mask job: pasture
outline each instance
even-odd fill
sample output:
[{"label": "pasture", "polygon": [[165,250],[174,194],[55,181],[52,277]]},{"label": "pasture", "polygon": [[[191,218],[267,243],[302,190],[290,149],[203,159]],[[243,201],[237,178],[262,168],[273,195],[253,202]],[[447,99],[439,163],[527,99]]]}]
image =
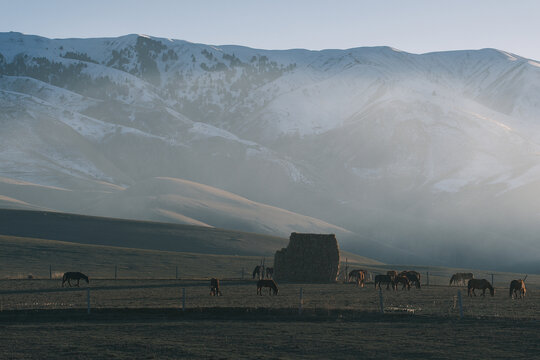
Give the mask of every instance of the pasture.
[{"label": "pasture", "polygon": [[[351,254],[342,253],[342,274],[355,268],[367,269],[373,274],[384,274],[388,270],[415,269],[422,274],[422,290],[392,291],[382,290],[385,314],[381,314],[379,293],[370,281],[364,289],[351,283],[317,284],[279,283],[279,295],[270,297],[264,288],[262,297],[256,294],[256,282],[251,279],[251,269],[261,261],[261,256],[214,255],[124,248],[5,236],[0,237],[0,354],[9,359],[57,358],[127,359],[142,358],[400,358],[447,359],[468,356],[472,353],[491,358],[532,358],[538,354],[540,335],[540,276],[529,274],[526,282],[528,291],[525,300],[510,300],[508,293],[509,282],[525,275],[472,270],[476,277],[490,280],[493,272],[496,291],[495,296],[468,298],[466,287],[447,286],[452,273],[471,270],[423,266],[389,265]],[[61,274],[65,271],[82,271],[89,275],[91,284],[81,283],[81,291],[61,288]],[[220,277],[223,296],[211,297],[209,277]],[[459,318],[457,291],[462,293],[464,319]],[[89,288],[91,312],[87,314],[87,288]],[[302,313],[299,315],[300,287],[303,291]],[[185,289],[185,311],[181,311]],[[178,266],[178,280],[174,271]],[[428,274],[430,286],[426,286]],[[114,279],[116,267],[118,278]]]},{"label": "pasture", "polygon": [[[36,358],[36,354],[47,354],[47,358],[338,358],[395,358],[449,359],[461,356],[469,357],[472,350],[481,357],[514,358],[536,356],[540,337],[540,288],[531,284],[526,300],[510,300],[507,287],[497,288],[495,296],[468,298],[464,287],[432,286],[396,292],[383,290],[385,315],[379,313],[379,292],[370,285],[362,289],[350,284],[279,284],[279,296],[257,295],[255,281],[222,280],[221,288],[224,296],[209,296],[209,280],[180,280],[90,279],[92,313],[86,314],[86,291],[65,291],[48,293],[4,294],[10,290],[29,291],[60,288],[60,280],[0,280],[2,308],[0,315],[0,352],[14,359]],[[463,292],[464,319],[460,321],[454,298],[459,288]],[[300,286],[303,290],[303,313],[298,314]],[[182,287],[186,292],[186,308],[182,311]]]},{"label": "pasture", "polygon": [[[371,283],[364,288],[359,288],[352,284],[299,284],[295,283],[279,284],[279,296],[268,296],[268,288],[263,288],[263,296],[256,295],[256,282],[249,280],[221,280],[222,296],[210,296],[210,280],[148,280],[125,279],[120,280],[92,279],[89,287],[81,282],[81,291],[60,288],[61,280],[0,280],[0,305],[3,312],[14,310],[69,309],[80,309],[85,313],[87,304],[87,296],[86,287],[90,288],[90,305],[93,310],[106,309],[182,309],[182,288],[186,292],[185,309],[203,311],[207,309],[223,308],[250,311],[260,309],[298,311],[300,287],[303,289],[303,314],[315,313],[320,314],[342,311],[352,313],[378,313],[380,309],[379,291],[374,289]],[[459,318],[457,292],[461,289],[464,316],[471,318],[499,318],[540,320],[540,289],[536,286],[528,285],[528,292],[525,300],[510,300],[507,287],[496,288],[495,297],[487,296],[467,297],[467,287],[425,286],[420,290],[416,289],[394,291],[383,288],[382,292],[385,314],[408,314],[412,316],[429,316]],[[50,290],[60,290],[57,292],[39,292]],[[24,293],[7,293],[11,291],[19,291]]]}]

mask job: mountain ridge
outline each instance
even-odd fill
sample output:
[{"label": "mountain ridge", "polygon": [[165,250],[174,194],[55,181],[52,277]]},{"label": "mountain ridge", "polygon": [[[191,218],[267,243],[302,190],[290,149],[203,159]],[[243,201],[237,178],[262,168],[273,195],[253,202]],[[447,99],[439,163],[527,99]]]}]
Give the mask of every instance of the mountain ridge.
[{"label": "mountain ridge", "polygon": [[[454,256],[470,263],[477,256],[487,267],[502,260],[515,264],[519,259],[505,259],[511,244],[500,244],[505,236],[520,244],[532,244],[539,206],[523,200],[522,192],[538,192],[540,141],[540,68],[538,62],[500,50],[489,49],[413,54],[386,47],[315,50],[262,50],[233,45],[216,46],[130,34],[119,38],[74,39],[50,39],[3,32],[0,36],[0,121],[4,128],[0,150],[0,176],[70,189],[79,193],[112,191],[110,187],[133,188],[146,179],[160,177],[180,178],[238,194],[250,200],[320,219],[363,237],[419,254],[437,264],[448,262],[447,243],[456,236],[462,240],[454,247],[473,256]],[[485,256],[479,234],[497,251]],[[540,254],[540,247],[528,245],[530,262]]]}]

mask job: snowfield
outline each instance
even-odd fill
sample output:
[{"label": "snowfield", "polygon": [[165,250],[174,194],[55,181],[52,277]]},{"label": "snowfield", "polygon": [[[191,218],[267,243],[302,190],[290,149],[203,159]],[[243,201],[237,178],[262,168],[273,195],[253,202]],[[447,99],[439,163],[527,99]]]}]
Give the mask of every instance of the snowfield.
[{"label": "snowfield", "polygon": [[[132,34],[116,38],[84,39],[51,39],[17,33],[0,33],[0,176],[44,186],[56,186],[74,191],[78,199],[54,204],[60,210],[99,214],[97,194],[121,193],[155,177],[183,179],[233,193],[256,203],[292,211],[342,229],[351,247],[361,236],[414,253],[418,251],[435,263],[446,256],[448,238],[467,244],[480,237],[490,245],[514,236],[513,229],[520,233],[515,237],[530,244],[538,229],[540,208],[532,199],[540,190],[540,62],[496,49],[470,50],[414,54],[387,47],[313,51],[298,49],[274,51],[231,45],[221,46]],[[189,199],[180,200],[174,193],[159,199],[157,188],[148,198],[164,200],[159,205],[133,196],[125,197],[110,215],[165,219],[208,226],[225,225],[226,211],[209,202],[193,205]],[[280,215],[257,231],[285,233],[295,227]],[[3,202],[32,206],[32,198],[18,198],[6,184]],[[248,214],[236,208],[234,226],[249,227],[239,219]],[[203,208],[215,206],[215,214],[202,216]],[[540,255],[540,245],[534,245],[529,256]],[[414,247],[420,242],[433,244],[420,250]],[[265,224],[264,217],[257,216],[253,223]],[[474,260],[462,254],[464,264]],[[133,213],[134,204],[143,207]],[[173,209],[160,205],[174,203]],[[512,227],[504,222],[512,218]]]}]

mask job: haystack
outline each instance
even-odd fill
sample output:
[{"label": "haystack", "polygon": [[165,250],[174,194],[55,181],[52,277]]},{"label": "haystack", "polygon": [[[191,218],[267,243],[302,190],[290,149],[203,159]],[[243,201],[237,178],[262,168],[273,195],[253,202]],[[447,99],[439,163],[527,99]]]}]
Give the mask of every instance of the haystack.
[{"label": "haystack", "polygon": [[340,260],[338,243],[334,234],[317,234],[291,233],[288,247],[277,251],[274,258],[274,278],[278,281],[313,282],[314,283],[326,283],[335,282],[339,271],[339,264]]}]

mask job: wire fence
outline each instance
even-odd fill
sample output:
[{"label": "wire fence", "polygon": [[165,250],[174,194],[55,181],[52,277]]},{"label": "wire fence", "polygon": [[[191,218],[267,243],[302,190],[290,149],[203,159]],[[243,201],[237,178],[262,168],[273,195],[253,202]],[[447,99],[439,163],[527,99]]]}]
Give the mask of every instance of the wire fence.
[{"label": "wire fence", "polygon": [[467,296],[467,287],[450,287],[446,285],[423,285],[421,289],[412,288],[408,290],[376,289],[369,281],[363,289],[352,283],[313,284],[281,283],[277,297],[269,294],[268,289],[263,289],[262,295],[257,295],[255,280],[225,280],[220,283],[223,296],[210,296],[210,281],[204,280],[94,279],[87,285],[82,283],[80,288],[61,288],[59,280],[33,280],[0,280],[0,311],[54,309],[79,309],[83,312],[92,309],[158,309],[162,308],[191,309],[199,310],[221,308],[252,309],[267,309],[272,310],[289,309],[301,315],[313,313],[332,313],[339,311],[353,313],[406,314],[412,316],[434,316],[456,318],[497,317],[519,319],[540,319],[540,292],[531,290],[523,300],[512,300],[509,296],[507,288],[496,288],[495,296],[491,297],[488,292],[484,298],[479,291],[476,297]]}]

